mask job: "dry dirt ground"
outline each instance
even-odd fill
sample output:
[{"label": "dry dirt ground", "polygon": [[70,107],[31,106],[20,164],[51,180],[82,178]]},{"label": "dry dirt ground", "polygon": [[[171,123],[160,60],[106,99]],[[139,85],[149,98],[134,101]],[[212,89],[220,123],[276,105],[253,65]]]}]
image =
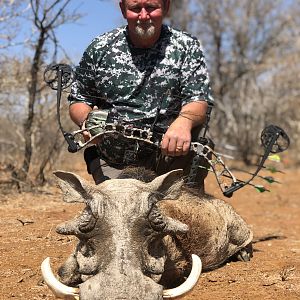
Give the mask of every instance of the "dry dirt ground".
[{"label": "dry dirt ground", "polygon": [[[285,174],[276,173],[276,177],[282,184],[266,185],[272,189],[270,193],[259,194],[253,188],[247,187],[235,193],[231,199],[225,199],[221,194],[216,186],[214,178],[210,174],[207,184],[208,192],[231,203],[249,224],[254,232],[255,238],[265,239],[254,244],[254,258],[248,263],[232,262],[216,270],[202,274],[196,288],[188,295],[183,300],[211,299],[300,299],[300,179],[300,169],[285,170]],[[0,276],[1,284],[0,299],[20,299],[24,300],[39,299],[55,299],[41,279],[40,264],[48,255],[52,260],[52,267],[55,271],[71,252],[75,244],[75,239],[56,234],[55,229],[56,225],[75,216],[81,208],[77,205],[64,203],[57,188],[51,187],[37,193],[27,193],[6,195],[2,194],[0,200]],[[84,167],[80,166],[74,171],[83,176]]]}]

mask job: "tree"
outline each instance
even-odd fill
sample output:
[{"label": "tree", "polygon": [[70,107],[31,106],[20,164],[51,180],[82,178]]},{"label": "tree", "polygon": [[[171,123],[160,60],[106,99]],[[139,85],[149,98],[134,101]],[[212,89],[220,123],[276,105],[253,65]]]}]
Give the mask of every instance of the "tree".
[{"label": "tree", "polygon": [[70,13],[66,10],[71,0],[30,0],[30,6],[32,14],[31,20],[36,31],[35,38],[31,43],[31,46],[33,50],[33,58],[31,62],[30,73],[30,77],[27,88],[28,94],[27,116],[24,123],[24,139],[25,143],[23,164],[21,168],[18,172],[18,178],[22,181],[26,181],[31,162],[33,149],[32,145],[33,129],[33,125],[35,113],[35,107],[37,100],[40,96],[44,86],[39,79],[41,75],[41,69],[42,65],[45,61],[47,54],[47,43],[51,41],[54,43],[54,50],[56,50],[58,45],[57,39],[54,31],[59,27],[69,22],[75,22],[81,16],[74,11]]},{"label": "tree", "polygon": [[[257,152],[256,146],[260,130],[268,123],[285,124],[282,112],[286,112],[286,108],[289,104],[287,100],[293,93],[297,93],[294,86],[292,90],[286,90],[285,101],[278,94],[274,94],[274,88],[273,83],[280,78],[281,87],[286,85],[288,78],[296,83],[297,79],[285,76],[290,72],[290,67],[285,58],[299,53],[299,17],[299,1],[269,0],[255,0],[251,1],[245,0],[212,0],[208,1],[196,0],[193,6],[195,10],[195,18],[190,26],[203,42],[209,65],[216,104],[213,121],[214,134],[221,140],[221,144],[232,143],[237,145],[239,152],[246,163],[250,163],[253,154]],[[299,63],[296,68],[299,73]]]},{"label": "tree", "polygon": [[178,29],[182,30],[187,31],[189,27],[191,17],[190,8],[189,10],[190,5],[190,1],[188,0],[172,0],[171,3],[168,19],[171,26]]},{"label": "tree", "polygon": [[20,16],[26,12],[28,8],[24,5],[24,1],[20,0],[0,0],[0,8],[1,6],[0,13],[0,49],[4,49],[14,45],[13,42],[16,37],[19,30],[19,24],[17,21]]}]

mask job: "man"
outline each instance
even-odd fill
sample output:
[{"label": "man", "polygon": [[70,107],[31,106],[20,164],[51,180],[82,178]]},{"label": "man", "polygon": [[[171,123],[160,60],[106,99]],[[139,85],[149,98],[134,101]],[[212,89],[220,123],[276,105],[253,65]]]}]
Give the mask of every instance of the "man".
[{"label": "man", "polygon": [[[96,38],[89,46],[85,52],[77,70],[77,80],[73,85],[69,99],[71,104],[69,110],[71,119],[79,126],[83,125],[93,107],[115,111],[122,119],[136,124],[151,125],[155,124],[156,128],[166,130],[161,143],[161,155],[152,162],[151,168],[159,174],[175,168],[185,168],[188,175],[192,157],[189,152],[193,129],[197,128],[205,122],[208,103],[213,103],[206,66],[200,43],[197,39],[187,34],[163,25],[163,20],[169,10],[170,0],[124,0],[119,3],[122,14],[127,21],[127,26],[121,27]],[[124,152],[123,147],[114,147],[114,142],[106,138],[98,143],[98,152],[101,157],[108,162]],[[88,149],[87,159],[92,167],[88,166],[88,170],[93,176],[96,182],[101,182],[103,177],[99,167],[95,162],[97,158],[92,149]]]}]

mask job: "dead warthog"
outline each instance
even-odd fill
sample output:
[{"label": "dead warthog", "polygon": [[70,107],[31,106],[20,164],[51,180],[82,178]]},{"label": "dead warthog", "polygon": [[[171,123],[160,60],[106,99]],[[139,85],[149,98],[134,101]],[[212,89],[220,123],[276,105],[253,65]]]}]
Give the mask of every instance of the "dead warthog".
[{"label": "dead warthog", "polygon": [[[50,268],[49,258],[42,263],[42,271],[45,281],[57,297],[68,299],[96,300],[135,299],[152,300],[176,297],[186,293],[196,284],[201,272],[201,261],[203,270],[217,268],[234,255],[244,260],[250,260],[252,232],[240,216],[226,202],[207,196],[200,198],[183,187],[180,170],[176,170],[153,179],[149,177],[146,183],[123,174],[121,179],[108,180],[96,186],[71,173],[58,171],[54,173],[59,179],[59,185],[63,192],[65,202],[81,202],[85,204],[83,212],[76,218],[57,227],[57,232],[66,235],[74,235],[80,240],[74,252],[59,269],[60,282],[55,278]],[[137,169],[131,174],[140,174]]]}]

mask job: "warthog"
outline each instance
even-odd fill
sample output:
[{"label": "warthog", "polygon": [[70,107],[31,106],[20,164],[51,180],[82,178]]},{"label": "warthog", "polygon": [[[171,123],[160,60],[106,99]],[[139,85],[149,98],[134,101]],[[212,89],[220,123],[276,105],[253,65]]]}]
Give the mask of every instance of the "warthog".
[{"label": "warthog", "polygon": [[[244,260],[249,260],[251,255],[251,247],[252,233],[242,218],[226,202],[207,196],[201,198],[184,188],[180,170],[176,170],[145,182],[122,175],[122,179],[108,180],[97,186],[90,184],[75,174],[60,171],[55,172],[64,195],[64,202],[81,202],[85,204],[85,208],[77,218],[57,226],[57,232],[66,235],[75,235],[79,240],[75,251],[59,269],[60,282],[56,279],[50,268],[49,258],[42,263],[42,271],[45,281],[57,297],[68,299],[95,300],[104,299],[108,300],[127,299],[152,300],[176,297],[186,293],[196,284],[201,272],[201,262],[204,270],[212,269],[221,265],[234,255]],[[137,170],[131,174],[141,174]]]}]

